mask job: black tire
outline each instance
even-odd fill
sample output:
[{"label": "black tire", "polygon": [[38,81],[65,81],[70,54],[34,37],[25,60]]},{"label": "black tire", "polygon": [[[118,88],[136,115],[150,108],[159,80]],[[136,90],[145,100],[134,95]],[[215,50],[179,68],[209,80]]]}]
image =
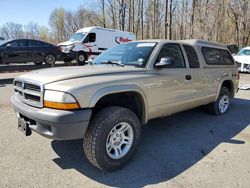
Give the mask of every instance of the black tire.
[{"label": "black tire", "polygon": [[44,63],[41,61],[35,61],[34,64],[37,65],[42,65]]},{"label": "black tire", "polygon": [[[217,115],[221,115],[227,113],[230,107],[230,99],[231,97],[229,89],[226,87],[222,87],[220,91],[220,93],[216,101],[205,106],[204,107],[205,111],[209,113],[210,114]],[[228,99],[228,106],[225,111],[221,111],[220,108],[220,101],[224,99],[223,98],[225,95]]]},{"label": "black tire", "polygon": [[[112,107],[108,107],[102,110],[95,115],[90,124],[83,139],[83,146],[84,152],[88,160],[95,166],[100,169],[107,171],[115,170],[119,169],[127,163],[131,158],[133,154],[134,154],[139,142],[141,133],[141,126],[139,121],[136,115],[131,111],[125,108],[113,106]],[[132,144],[126,154],[122,158],[118,159],[112,159],[109,155],[106,149],[107,145],[106,141],[107,141],[109,135],[115,126],[121,122],[125,122],[129,124],[132,128],[133,134]]]},{"label": "black tire", "polygon": [[45,63],[50,65],[54,65],[56,61],[56,56],[53,54],[46,54],[44,58]]},{"label": "black tire", "polygon": [[82,52],[77,52],[76,55],[76,61],[78,65],[84,65],[87,59],[87,57],[86,53]]}]

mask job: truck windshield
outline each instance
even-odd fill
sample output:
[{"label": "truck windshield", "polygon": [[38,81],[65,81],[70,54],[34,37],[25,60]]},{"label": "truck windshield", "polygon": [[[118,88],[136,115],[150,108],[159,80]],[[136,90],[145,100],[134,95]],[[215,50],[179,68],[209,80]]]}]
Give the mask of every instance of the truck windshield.
[{"label": "truck windshield", "polygon": [[94,59],[93,63],[96,64],[107,64],[104,62],[114,62],[125,65],[129,65],[139,67],[144,67],[146,64],[156,44],[155,42],[130,42],[132,43],[128,43],[117,45],[104,52],[96,58]]},{"label": "truck windshield", "polygon": [[77,33],[73,34],[69,40],[72,42],[78,41],[82,41],[85,35],[85,33]]}]

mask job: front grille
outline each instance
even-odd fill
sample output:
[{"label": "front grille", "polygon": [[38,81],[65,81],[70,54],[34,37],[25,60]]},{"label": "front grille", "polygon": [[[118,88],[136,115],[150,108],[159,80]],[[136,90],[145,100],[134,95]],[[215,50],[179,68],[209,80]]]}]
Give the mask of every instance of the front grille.
[{"label": "front grille", "polygon": [[14,90],[19,99],[25,103],[36,107],[43,107],[43,87],[41,83],[36,82],[32,81],[20,80],[19,79],[14,81]]},{"label": "front grille", "polygon": [[24,85],[24,89],[33,91],[40,92],[41,90],[40,86],[35,85],[33,84],[25,83]]},{"label": "front grille", "polygon": [[22,82],[18,81],[15,81],[14,85],[21,88],[22,86]]},{"label": "front grille", "polygon": [[15,89],[15,93],[21,96],[24,94],[19,90]]},{"label": "front grille", "polygon": [[32,101],[40,102],[40,97],[38,96],[36,96],[28,94],[24,94],[25,98],[26,99]]}]

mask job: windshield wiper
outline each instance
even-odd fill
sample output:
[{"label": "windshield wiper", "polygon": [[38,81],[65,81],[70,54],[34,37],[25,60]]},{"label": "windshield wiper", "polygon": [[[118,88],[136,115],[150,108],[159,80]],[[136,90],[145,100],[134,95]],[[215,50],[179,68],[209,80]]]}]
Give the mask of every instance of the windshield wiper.
[{"label": "windshield wiper", "polygon": [[100,63],[103,64],[107,64],[116,65],[124,67],[125,65],[121,63],[115,62],[108,60],[110,61],[104,61]]}]

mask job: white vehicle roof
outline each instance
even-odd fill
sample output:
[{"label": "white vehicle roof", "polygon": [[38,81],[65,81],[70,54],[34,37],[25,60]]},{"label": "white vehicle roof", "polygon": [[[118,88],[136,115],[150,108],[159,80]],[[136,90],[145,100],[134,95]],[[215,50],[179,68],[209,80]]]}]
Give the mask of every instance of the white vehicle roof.
[{"label": "white vehicle roof", "polygon": [[248,46],[241,49],[247,50],[250,50],[250,46]]},{"label": "white vehicle roof", "polygon": [[109,31],[116,32],[122,32],[127,33],[132,35],[136,35],[134,33],[125,31],[118,30],[105,28],[100,27],[96,26],[92,26],[94,27],[86,27],[81,29],[76,32],[77,33],[81,32],[82,33],[87,33],[94,29],[101,30]]}]

